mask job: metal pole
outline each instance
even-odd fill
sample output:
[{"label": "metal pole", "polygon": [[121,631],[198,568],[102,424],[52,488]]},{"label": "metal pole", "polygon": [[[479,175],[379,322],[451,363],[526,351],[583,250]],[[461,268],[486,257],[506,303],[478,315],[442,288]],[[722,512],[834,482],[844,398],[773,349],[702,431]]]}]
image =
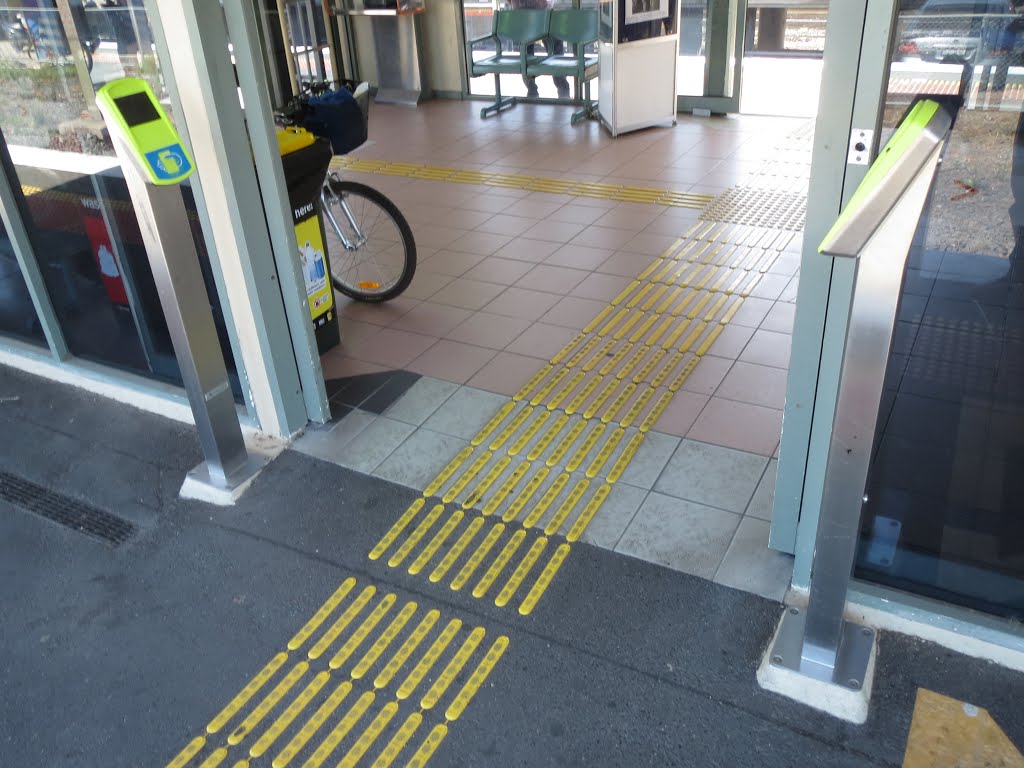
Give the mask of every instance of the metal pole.
[{"label": "metal pole", "polygon": [[282,38],[286,53],[286,62],[293,95],[299,93],[298,80],[296,76],[294,57],[289,31],[288,23],[286,17],[285,0],[277,0],[276,2]]}]

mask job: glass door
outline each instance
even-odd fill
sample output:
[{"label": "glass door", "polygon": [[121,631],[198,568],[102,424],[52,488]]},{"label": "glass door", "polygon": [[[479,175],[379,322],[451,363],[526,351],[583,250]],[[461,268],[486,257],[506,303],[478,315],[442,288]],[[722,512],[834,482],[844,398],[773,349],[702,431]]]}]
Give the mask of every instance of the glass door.
[{"label": "glass door", "polygon": [[742,71],[740,65],[744,35],[746,0],[682,0],[680,7],[680,39],[677,63],[677,106],[679,111],[708,110],[715,113],[735,113],[739,111],[739,97]]}]

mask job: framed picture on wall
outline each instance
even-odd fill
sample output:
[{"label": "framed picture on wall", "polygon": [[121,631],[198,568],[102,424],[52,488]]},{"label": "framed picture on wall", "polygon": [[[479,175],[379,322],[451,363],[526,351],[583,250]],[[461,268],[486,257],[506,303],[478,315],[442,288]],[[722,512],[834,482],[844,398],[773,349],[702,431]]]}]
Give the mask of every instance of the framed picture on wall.
[{"label": "framed picture on wall", "polygon": [[663,19],[669,17],[669,0],[624,0],[625,6],[625,23],[626,25]]}]

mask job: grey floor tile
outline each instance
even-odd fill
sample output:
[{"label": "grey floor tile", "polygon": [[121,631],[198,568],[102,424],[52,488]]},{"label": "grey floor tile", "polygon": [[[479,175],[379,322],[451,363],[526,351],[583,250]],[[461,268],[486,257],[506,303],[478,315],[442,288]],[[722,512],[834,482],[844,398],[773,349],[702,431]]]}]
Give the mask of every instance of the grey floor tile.
[{"label": "grey floor tile", "polygon": [[750,501],[768,461],[766,457],[732,449],[684,439],[663,471],[654,488],[658,492],[742,514]]},{"label": "grey floor tile", "polygon": [[379,417],[359,433],[345,446],[337,463],[352,469],[366,473],[370,473],[389,456],[415,431],[416,426],[384,417]]},{"label": "grey floor tile", "polygon": [[373,471],[374,475],[421,491],[433,480],[448,463],[468,442],[459,438],[420,428],[407,439],[385,460]]},{"label": "grey floor tile", "polygon": [[613,551],[649,493],[645,490],[621,484],[616,484],[581,537],[581,541]]},{"label": "grey floor tile", "polygon": [[422,377],[397,401],[383,414],[392,419],[418,426],[422,425],[460,387],[456,384],[431,377]]},{"label": "grey floor tile", "polygon": [[652,492],[646,498],[617,545],[615,551],[704,578],[713,578],[733,538],[741,517],[722,510]]},{"label": "grey floor tile", "polygon": [[781,602],[792,580],[793,557],[767,548],[770,525],[768,522],[750,517],[744,517],[714,578],[715,582]]},{"label": "grey floor tile", "polygon": [[662,433],[654,432],[648,432],[636,453],[627,467],[621,478],[621,482],[648,490],[652,489],[666,465],[681,442],[680,438]]},{"label": "grey floor tile", "polygon": [[470,387],[462,386],[431,416],[422,424],[426,429],[470,440],[510,398],[505,396]]},{"label": "grey floor tile", "polygon": [[771,459],[746,510],[746,515],[766,521],[771,520],[775,491],[778,459]]},{"label": "grey floor tile", "polygon": [[356,409],[350,412],[328,431],[320,430],[309,430],[294,442],[292,448],[297,451],[323,460],[339,463],[341,456],[347,445],[378,418],[373,414]]}]

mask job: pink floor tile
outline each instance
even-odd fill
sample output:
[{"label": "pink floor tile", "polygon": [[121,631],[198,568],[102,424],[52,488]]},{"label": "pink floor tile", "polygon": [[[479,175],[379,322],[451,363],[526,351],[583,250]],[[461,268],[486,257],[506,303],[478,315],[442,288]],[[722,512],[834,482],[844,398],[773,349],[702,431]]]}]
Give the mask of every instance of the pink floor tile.
[{"label": "pink floor tile", "polygon": [[602,248],[610,250],[619,250],[634,237],[636,232],[632,230],[627,230],[601,226],[590,226],[571,240],[571,244],[589,247]]},{"label": "pink floor tile", "polygon": [[542,366],[543,362],[539,359],[505,352],[500,352],[466,383],[471,386],[511,397],[519,391]]},{"label": "pink floor tile", "polygon": [[547,240],[559,243],[567,243],[579,234],[585,229],[585,225],[569,222],[561,222],[548,219],[540,222],[525,232],[523,236],[533,239]]},{"label": "pink floor tile", "polygon": [[537,223],[539,219],[510,215],[502,213],[495,215],[476,227],[476,231],[491,233],[499,235],[517,237]]},{"label": "pink floor tile", "polygon": [[500,315],[484,312],[476,312],[458,326],[447,333],[447,338],[456,341],[497,350],[503,349],[523,333],[531,324],[528,319]]},{"label": "pink floor tile", "polygon": [[463,384],[472,377],[496,355],[495,350],[470,345],[448,340],[441,340],[407,365],[407,369],[420,374],[456,383]]},{"label": "pink floor tile", "polygon": [[466,309],[429,302],[424,302],[407,313],[399,320],[391,326],[393,328],[436,337],[443,337],[473,315],[472,311]]},{"label": "pink floor tile", "polygon": [[384,303],[371,303],[352,300],[335,292],[340,317],[381,326],[387,326],[398,320],[405,314],[420,303],[419,300],[403,295]]},{"label": "pink floor tile", "polygon": [[518,354],[549,360],[553,357],[576,336],[576,330],[569,328],[542,323],[534,323],[510,344],[506,347],[506,351]]},{"label": "pink floor tile", "polygon": [[384,371],[389,369],[387,367],[345,356],[341,351],[339,347],[320,357],[324,379],[335,379]]},{"label": "pink floor tile", "polygon": [[761,325],[761,329],[769,331],[791,334],[793,330],[793,325],[795,314],[795,304],[783,302],[777,302],[771,308]]},{"label": "pink floor tile", "polygon": [[513,259],[531,263],[539,263],[561,246],[561,244],[549,241],[518,237],[502,248],[493,255],[500,258]]},{"label": "pink floor tile", "polygon": [[787,378],[787,373],[785,369],[759,365],[738,361],[731,369],[715,393],[717,397],[778,409],[782,409],[785,402]]},{"label": "pink floor tile", "polygon": [[[686,391],[678,391],[653,428],[654,430],[681,437],[685,436],[708,403],[709,396]],[[657,398],[652,398],[653,402],[657,402]]]},{"label": "pink floor tile", "polygon": [[439,290],[447,285],[455,278],[451,276],[427,271],[423,269],[417,269],[414,279],[402,295],[407,298],[418,299],[427,299]]},{"label": "pink floor tile", "polygon": [[757,330],[739,357],[742,361],[784,369],[788,368],[792,341],[792,337],[788,334],[780,333],[764,330]]},{"label": "pink floor tile", "polygon": [[457,277],[462,275],[482,261],[485,257],[481,255],[445,250],[441,250],[421,262],[423,268],[434,273]]},{"label": "pink floor tile", "polygon": [[542,291],[563,295],[568,294],[588,276],[589,272],[561,267],[545,265],[538,265],[516,283],[516,287]]},{"label": "pink floor tile", "polygon": [[603,310],[607,307],[607,302],[569,296],[562,299],[548,312],[540,319],[546,323],[579,330],[583,328]]},{"label": "pink floor tile", "polygon": [[430,300],[435,303],[440,303],[472,310],[477,310],[481,309],[507,289],[501,285],[463,278],[458,278],[435,294]]},{"label": "pink floor tile", "polygon": [[773,305],[773,301],[752,297],[748,297],[743,302],[740,308],[732,318],[731,323],[736,325],[755,328],[759,327],[764,320]]},{"label": "pink floor tile", "polygon": [[485,259],[463,276],[467,278],[503,285],[513,285],[533,268],[530,262],[494,257],[490,257]]},{"label": "pink floor tile", "polygon": [[601,227],[631,230],[634,234],[642,230],[662,213],[661,206],[645,204],[632,204],[624,203],[614,208],[609,210],[602,215],[595,223]]},{"label": "pink floor tile", "polygon": [[443,248],[448,246],[460,237],[465,234],[465,230],[450,227],[446,227],[435,225],[418,225],[413,229],[413,233],[416,243],[430,247]]},{"label": "pink floor tile", "polygon": [[709,396],[715,393],[734,363],[733,360],[709,355],[705,355],[683,383],[682,389],[688,391]]},{"label": "pink floor tile", "polygon": [[384,366],[390,369],[402,369],[438,341],[434,337],[387,328],[371,337],[356,350],[351,351],[361,360]]},{"label": "pink floor tile", "polygon": [[602,247],[568,244],[561,247],[545,260],[545,264],[589,271],[593,271],[613,255],[613,251]]},{"label": "pink floor tile", "polygon": [[650,265],[653,259],[648,255],[622,251],[614,254],[595,271],[601,273],[622,276],[632,279]]},{"label": "pink floor tile", "polygon": [[464,252],[489,256],[511,242],[511,236],[495,234],[483,231],[471,231],[450,243],[447,247],[454,251]]},{"label": "pink floor tile", "polygon": [[735,359],[739,356],[754,334],[754,329],[729,323],[724,329],[712,346],[709,351],[713,354],[720,357]]},{"label": "pink floor tile", "polygon": [[504,212],[510,215],[529,217],[537,219],[544,219],[552,213],[560,208],[563,203],[554,202],[549,200],[525,199],[508,205]]},{"label": "pink floor tile", "polygon": [[553,307],[560,299],[559,295],[515,287],[511,287],[494,300],[484,307],[484,310],[492,313],[533,320],[537,320]]},{"label": "pink floor tile", "polygon": [[616,297],[631,283],[631,278],[623,276],[594,273],[585,278],[570,294],[573,296],[607,302]]},{"label": "pink floor tile", "polygon": [[661,255],[676,242],[677,236],[642,232],[631,239],[623,246],[622,250],[629,253],[656,256]]},{"label": "pink floor tile", "polygon": [[782,411],[744,403],[713,397],[708,403],[687,434],[688,438],[771,457],[779,442],[782,425]]},{"label": "pink floor tile", "polygon": [[547,217],[550,220],[568,222],[587,225],[593,224],[603,213],[602,209],[582,205],[572,202],[562,207]]}]

